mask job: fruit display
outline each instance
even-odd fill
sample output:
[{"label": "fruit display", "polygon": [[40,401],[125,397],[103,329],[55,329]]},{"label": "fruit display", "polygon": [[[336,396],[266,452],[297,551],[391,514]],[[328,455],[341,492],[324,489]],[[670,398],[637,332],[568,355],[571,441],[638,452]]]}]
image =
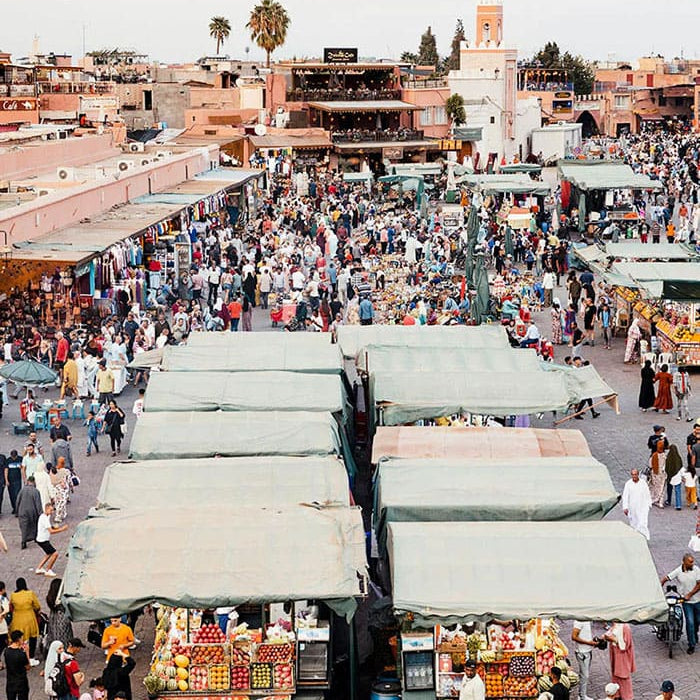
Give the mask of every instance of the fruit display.
[{"label": "fruit display", "polygon": [[231,659],[233,665],[242,665],[246,666],[250,664],[251,660],[251,655],[250,646],[246,645],[244,646],[234,646],[231,651]]},{"label": "fruit display", "polygon": [[521,697],[526,698],[538,696],[537,685],[537,679],[533,677],[527,678],[507,677],[504,681],[503,688],[504,694],[508,697]]},{"label": "fruit display", "polygon": [[268,689],[272,688],[273,680],[273,676],[272,665],[267,663],[251,663],[251,689]]},{"label": "fruit display", "polygon": [[263,644],[258,647],[257,654],[257,660],[262,663],[278,663],[287,662],[291,660],[293,649],[292,644]]},{"label": "fruit display", "polygon": [[192,645],[190,652],[190,656],[193,664],[201,665],[220,664],[224,663],[225,659],[225,651],[223,645],[211,644],[205,645]]},{"label": "fruit display", "polygon": [[246,690],[250,688],[250,670],[247,664],[244,666],[233,666],[231,670],[231,688],[234,690]]},{"label": "fruit display", "polygon": [[509,663],[490,663],[486,665],[487,673],[496,674],[503,676],[508,675],[509,669]]},{"label": "fruit display", "polygon": [[194,666],[190,668],[189,684],[192,691],[201,691],[208,690],[209,686],[209,678],[208,669],[204,666]]},{"label": "fruit display", "polygon": [[503,696],[504,686],[504,681],[502,675],[495,673],[487,673],[484,681],[485,687],[486,697],[491,698],[499,698]]},{"label": "fruit display", "polygon": [[554,651],[549,649],[547,650],[538,651],[536,657],[536,675],[547,675],[555,664],[556,658]]},{"label": "fruit display", "polygon": [[535,657],[531,654],[516,654],[511,657],[509,665],[508,675],[516,677],[534,676],[536,668]]},{"label": "fruit display", "polygon": [[226,641],[226,637],[224,633],[217,624],[209,623],[202,626],[191,635],[191,642],[197,644],[221,644]]},{"label": "fruit display", "polygon": [[229,668],[227,665],[221,664],[216,665],[209,666],[209,689],[213,691],[222,690],[228,690],[230,686],[230,682],[231,678]]},{"label": "fruit display", "polygon": [[274,689],[287,690],[294,688],[293,669],[291,663],[281,663],[274,666]]}]

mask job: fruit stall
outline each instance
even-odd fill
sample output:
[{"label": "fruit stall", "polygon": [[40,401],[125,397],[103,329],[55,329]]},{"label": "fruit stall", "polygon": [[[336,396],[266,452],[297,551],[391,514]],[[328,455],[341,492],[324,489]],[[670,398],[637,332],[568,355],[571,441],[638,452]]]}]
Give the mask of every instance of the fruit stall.
[{"label": "fruit stall", "polygon": [[464,678],[464,668],[467,660],[474,660],[477,664],[476,670],[484,682],[487,697],[495,700],[536,698],[551,687],[549,672],[556,664],[562,671],[562,684],[573,688],[578,682],[578,677],[567,662],[568,650],[558,637],[558,627],[553,619],[533,619],[526,622],[493,621],[487,624],[469,622],[451,627],[436,625],[431,632],[412,631],[401,634],[400,668],[406,696],[412,691],[434,690],[437,698],[458,698]]},{"label": "fruit stall", "polygon": [[249,627],[247,623],[228,622],[226,632],[215,622],[212,614],[199,609],[159,607],[154,647],[149,674],[159,695],[178,694],[236,694],[241,697],[260,696],[282,700],[296,693],[298,685],[304,687],[327,688],[330,682],[329,649],[325,647],[321,665],[315,664],[313,678],[309,678],[308,646],[330,641],[329,621],[320,621],[306,615],[298,616],[293,624],[289,617],[259,628]]},{"label": "fruit stall", "polygon": [[657,344],[656,352],[671,353],[677,363],[694,366],[700,366],[700,328],[698,324],[698,305],[693,303],[686,303],[660,300],[654,301],[639,301],[634,305],[633,314],[640,322],[640,326],[646,333],[651,334],[651,323],[655,324]]}]

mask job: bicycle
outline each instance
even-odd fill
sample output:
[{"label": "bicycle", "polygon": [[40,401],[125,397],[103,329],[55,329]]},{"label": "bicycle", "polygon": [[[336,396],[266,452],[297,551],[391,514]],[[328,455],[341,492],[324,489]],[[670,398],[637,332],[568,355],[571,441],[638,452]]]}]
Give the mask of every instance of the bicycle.
[{"label": "bicycle", "polygon": [[676,586],[671,585],[666,587],[666,593],[665,597],[668,608],[667,620],[654,628],[656,636],[659,640],[668,644],[669,658],[673,658],[673,650],[674,644],[678,643],[682,636],[684,619],[682,605],[684,599],[678,592]]}]

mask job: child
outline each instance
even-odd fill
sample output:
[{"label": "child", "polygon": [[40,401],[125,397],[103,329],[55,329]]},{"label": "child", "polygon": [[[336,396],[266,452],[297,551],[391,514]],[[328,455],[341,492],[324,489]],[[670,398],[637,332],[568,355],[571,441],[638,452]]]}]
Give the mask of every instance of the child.
[{"label": "child", "polygon": [[686,501],[688,506],[697,509],[697,477],[695,469],[693,466],[687,466],[682,471],[682,476],[686,494]]},{"label": "child", "polygon": [[135,402],[132,409],[132,413],[138,418],[140,417],[143,412],[143,408],[145,392],[145,389],[141,388],[143,389],[139,389],[139,398]]},{"label": "child", "polygon": [[94,411],[90,410],[87,418],[84,424],[87,428],[87,435],[88,441],[87,446],[86,455],[90,457],[92,448],[94,445],[95,452],[99,455],[99,448],[97,440],[98,432],[98,427]]},{"label": "child", "polygon": [[102,677],[92,679],[89,684],[89,685],[92,690],[91,700],[106,700],[107,694]]}]

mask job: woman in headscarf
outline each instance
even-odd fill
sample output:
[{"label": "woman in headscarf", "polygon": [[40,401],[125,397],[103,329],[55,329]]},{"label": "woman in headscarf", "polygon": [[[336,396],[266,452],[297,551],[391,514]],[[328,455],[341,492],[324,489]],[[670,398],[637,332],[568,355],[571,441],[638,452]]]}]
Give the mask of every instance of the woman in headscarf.
[{"label": "woman in headscarf", "polygon": [[555,298],[550,311],[551,317],[551,329],[552,343],[556,345],[562,344],[563,334],[561,314],[561,308],[559,300]]},{"label": "woman in headscarf", "polygon": [[651,365],[651,361],[646,359],[644,366],[641,370],[641,381],[638,404],[641,410],[645,412],[654,405],[655,399],[654,379],[655,373]]},{"label": "woman in headscarf", "polygon": [[615,622],[605,637],[610,642],[609,647],[610,663],[612,682],[619,686],[619,700],[633,700],[634,696],[632,684],[632,675],[636,670],[634,647],[630,626],[626,623]]},{"label": "woman in headscarf", "polygon": [[102,677],[107,693],[108,700],[112,700],[116,697],[117,693],[124,693],[126,700],[132,700],[131,685],[129,676],[136,664],[131,656],[125,655],[123,651],[117,650],[110,656],[104,671]]},{"label": "woman in headscarf", "polygon": [[[682,480],[681,471],[683,467],[683,461],[675,444],[670,444],[664,466],[666,478],[666,505],[670,505],[673,496],[675,510],[681,510],[681,490]],[[659,442],[663,443],[665,441],[661,440]]]},{"label": "woman in headscarf", "polygon": [[24,638],[29,644],[30,665],[35,666],[39,663],[35,658],[37,643],[39,632],[37,617],[41,607],[35,592],[27,588],[26,580],[21,577],[16,580],[16,590],[10,595],[10,603],[12,614],[12,618],[9,631],[21,630]]},{"label": "woman in headscarf", "polygon": [[673,377],[668,371],[668,365],[663,364],[660,369],[656,374],[653,381],[658,383],[658,389],[656,399],[654,403],[654,411],[658,412],[660,410],[664,413],[668,414],[673,407],[673,400],[671,390],[673,383]]},{"label": "woman in headscarf", "polygon": [[242,312],[241,316],[242,324],[242,332],[252,332],[252,311],[253,305],[249,299],[248,294],[246,294],[243,299],[242,306]]},{"label": "woman in headscarf", "polygon": [[656,444],[656,450],[651,456],[649,461],[650,471],[649,487],[652,503],[660,508],[664,508],[666,476],[665,465],[666,461],[665,442],[662,438]]},{"label": "woman in headscarf", "polygon": [[70,493],[70,483],[71,475],[69,471],[66,467],[65,458],[59,457],[55,465],[50,472],[50,479],[53,490],[53,498],[55,509],[55,515],[54,522],[58,524],[62,523],[66,519],[67,513],[67,504]]},{"label": "woman in headscarf", "polygon": [[[43,675],[44,679],[44,690],[47,696],[52,697],[56,697],[56,696],[51,685],[50,675],[56,665],[60,661],[65,649],[63,641],[57,640],[51,642],[47,654],[45,662]],[[54,579],[53,583],[58,579]]]},{"label": "woman in headscarf", "polygon": [[636,353],[636,349],[642,336],[641,330],[639,327],[639,321],[635,318],[630,325],[627,335],[627,340],[624,358],[624,362],[628,363],[632,361]]},{"label": "woman in headscarf", "polygon": [[54,578],[51,582],[46,598],[46,602],[49,610],[49,616],[47,628],[47,638],[49,642],[54,643],[57,641],[67,646],[69,642],[74,636],[72,624],[66,614],[65,609],[59,598],[59,591],[62,584],[62,579],[58,578]]}]

